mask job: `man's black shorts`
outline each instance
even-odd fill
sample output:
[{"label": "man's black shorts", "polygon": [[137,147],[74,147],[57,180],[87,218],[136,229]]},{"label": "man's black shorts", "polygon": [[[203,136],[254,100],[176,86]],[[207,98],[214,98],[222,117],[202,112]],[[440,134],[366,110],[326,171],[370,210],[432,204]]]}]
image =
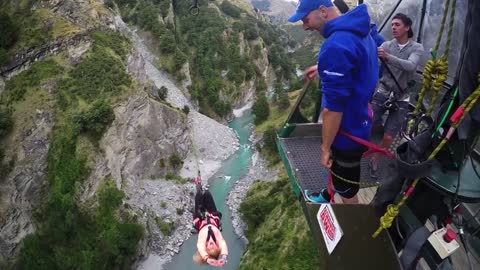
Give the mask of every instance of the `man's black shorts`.
[{"label": "man's black shorts", "polygon": [[[332,147],[333,163],[331,169],[334,173],[344,178],[352,181],[359,182],[360,180],[360,164],[363,153],[368,149],[366,147],[362,147],[357,149],[347,150],[336,149]],[[352,198],[357,194],[359,189],[359,185],[348,183],[344,181],[339,179],[332,174],[332,181],[335,191],[341,196],[345,198]]]}]

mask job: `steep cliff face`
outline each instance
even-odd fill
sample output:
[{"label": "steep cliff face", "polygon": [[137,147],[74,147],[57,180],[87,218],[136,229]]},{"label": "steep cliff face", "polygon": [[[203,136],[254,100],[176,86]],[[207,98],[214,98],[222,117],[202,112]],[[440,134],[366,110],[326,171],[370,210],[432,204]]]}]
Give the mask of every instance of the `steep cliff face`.
[{"label": "steep cliff face", "polygon": [[[43,60],[53,61],[64,68],[48,78],[38,78],[39,85],[25,91],[24,99],[12,103],[14,127],[7,137],[0,138],[0,148],[4,156],[2,164],[9,167],[6,174],[0,176],[0,267],[3,260],[12,260],[19,253],[19,244],[26,235],[34,232],[43,221],[34,219],[34,213],[42,207],[50,192],[47,164],[53,130],[60,116],[56,101],[59,91],[64,91],[64,85],[58,85],[67,72],[81,63],[89,56],[96,45],[91,36],[92,31],[111,29],[118,30],[131,40],[131,48],[126,62],[127,70],[134,83],[118,97],[111,100],[115,119],[97,144],[93,143],[82,137],[79,143],[87,145],[81,149],[89,148],[87,160],[88,174],[75,193],[78,198],[77,204],[83,208],[96,208],[95,201],[105,179],[111,179],[126,195],[122,209],[132,214],[137,222],[144,225],[146,232],[139,251],[139,256],[147,256],[151,253],[159,254],[167,260],[190,234],[191,217],[189,211],[193,204],[191,192],[194,185],[182,183],[185,177],[195,176],[198,168],[206,178],[217,170],[222,162],[237,149],[237,138],[231,129],[195,111],[195,107],[185,95],[187,85],[172,81],[171,76],[157,69],[153,63],[156,59],[146,48],[141,40],[131,31],[100,1],[51,0],[34,3],[30,8],[54,16],[49,17],[54,26],[55,39],[30,47],[19,47],[14,50],[10,61],[1,68],[0,95],[11,95],[9,82],[30,69],[34,63]],[[165,101],[158,97],[158,90],[163,87],[168,90]],[[176,177],[172,180],[165,180],[167,172]],[[176,156],[176,166],[171,165],[172,156]],[[58,21],[62,23],[64,32],[59,31]],[[191,110],[187,115],[183,110],[186,105]],[[213,135],[205,130],[215,130]]]},{"label": "steep cliff face", "polygon": [[[0,258],[4,257],[8,258],[14,256],[17,245],[26,235],[35,231],[36,227],[32,221],[32,216],[35,212],[40,202],[44,200],[48,191],[48,183],[46,179],[46,166],[49,143],[48,138],[53,125],[53,113],[51,103],[37,104],[28,104],[31,100],[27,99],[23,105],[28,106],[36,105],[36,110],[32,111],[24,110],[20,109],[16,111],[17,116],[22,118],[26,122],[24,128],[15,130],[12,135],[3,142],[3,145],[10,146],[5,149],[5,155],[8,159],[3,162],[13,165],[9,174],[0,176]],[[29,115],[20,116],[20,114],[28,111]]]},{"label": "steep cliff face", "polygon": [[161,166],[161,162],[168,163],[168,158],[175,154],[184,159],[191,145],[188,130],[188,124],[184,115],[175,110],[148,97],[146,93],[139,92],[130,96],[115,108],[115,119],[111,127],[106,133],[100,144],[105,155],[101,157],[97,156],[96,169],[89,179],[87,197],[93,196],[96,190],[95,186],[99,184],[97,180],[110,175],[120,189],[135,186],[137,182],[146,179],[156,179],[165,177],[166,171],[165,165]]},{"label": "steep cliff face", "polygon": [[[13,258],[18,253],[18,245],[23,238],[36,230],[38,223],[33,220],[33,215],[40,210],[42,204],[48,196],[49,186],[47,179],[47,161],[50,144],[50,134],[55,123],[56,114],[55,97],[57,89],[56,79],[40,78],[31,79],[27,74],[22,80],[39,80],[39,85],[30,85],[37,89],[26,89],[29,83],[9,83],[19,85],[15,91],[26,91],[22,99],[8,105],[12,110],[12,117],[14,121],[14,129],[5,137],[0,139],[0,147],[3,153],[2,167],[0,178],[0,261]],[[33,47],[18,47],[11,50],[12,55],[9,62],[0,68],[0,95],[4,93],[5,83],[23,71],[28,71],[34,62],[63,53],[66,61],[72,64],[78,63],[84,54],[90,49],[91,40],[87,33],[92,28],[99,25],[109,26],[104,22],[110,19],[105,17],[101,7],[97,9],[91,8],[88,1],[43,1],[33,5],[31,13],[35,16],[44,16],[45,21],[38,19],[44,24],[46,35],[51,35],[54,31],[53,39]],[[69,29],[62,34],[57,32],[59,25]],[[23,5],[23,9],[29,8]],[[80,11],[88,13],[76,13]]]}]

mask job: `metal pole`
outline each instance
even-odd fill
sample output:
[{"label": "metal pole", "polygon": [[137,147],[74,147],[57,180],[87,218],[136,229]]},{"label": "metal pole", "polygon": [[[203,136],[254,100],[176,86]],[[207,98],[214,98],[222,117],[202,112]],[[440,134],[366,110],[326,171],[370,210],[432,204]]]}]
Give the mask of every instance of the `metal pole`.
[{"label": "metal pole", "polygon": [[382,23],[380,27],[378,32],[381,32],[387,23],[388,21],[389,23],[390,19],[393,15],[401,3],[402,1],[403,0],[399,0],[395,6],[390,13],[385,19]]},{"label": "metal pole", "polygon": [[423,0],[423,3],[421,13],[421,18],[420,23],[419,30],[417,38],[417,42],[420,43],[421,43],[421,37],[423,29],[424,22],[426,11],[427,0]]}]

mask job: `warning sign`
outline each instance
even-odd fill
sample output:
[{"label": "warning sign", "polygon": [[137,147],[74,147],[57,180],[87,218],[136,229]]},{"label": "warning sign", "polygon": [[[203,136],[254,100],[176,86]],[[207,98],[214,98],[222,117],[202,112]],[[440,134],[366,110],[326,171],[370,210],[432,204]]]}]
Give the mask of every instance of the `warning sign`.
[{"label": "warning sign", "polygon": [[332,208],[330,204],[322,204],[319,209],[317,215],[317,219],[320,226],[327,249],[330,255],[331,254],[343,235],[343,231],[342,231],[338,222],[335,216]]}]

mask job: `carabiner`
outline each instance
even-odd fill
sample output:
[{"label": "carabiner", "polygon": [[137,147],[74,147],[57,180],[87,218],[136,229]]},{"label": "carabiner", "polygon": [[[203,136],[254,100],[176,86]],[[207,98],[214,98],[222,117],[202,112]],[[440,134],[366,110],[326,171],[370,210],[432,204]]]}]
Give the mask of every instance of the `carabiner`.
[{"label": "carabiner", "polygon": [[390,109],[393,105],[393,102],[389,100],[387,100],[383,105],[386,109]]},{"label": "carabiner", "polygon": [[194,16],[197,16],[199,13],[199,9],[198,5],[192,5],[189,9],[189,13]]},{"label": "carabiner", "polygon": [[198,0],[193,0],[192,3],[191,7],[189,9],[189,13],[194,16],[197,16],[199,13]]}]

